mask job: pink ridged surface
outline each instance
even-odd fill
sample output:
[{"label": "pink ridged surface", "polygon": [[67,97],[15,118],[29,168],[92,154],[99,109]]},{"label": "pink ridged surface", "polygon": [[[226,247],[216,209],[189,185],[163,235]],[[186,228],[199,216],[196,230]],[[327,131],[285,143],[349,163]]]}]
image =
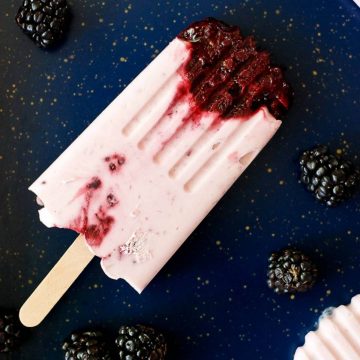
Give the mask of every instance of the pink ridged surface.
[{"label": "pink ridged surface", "polygon": [[294,360],[360,360],[360,295],[353,297],[350,304],[346,306],[342,305],[335,309],[328,315],[321,317],[319,321],[318,330],[309,332],[305,337],[305,344],[297,349],[294,356]]}]

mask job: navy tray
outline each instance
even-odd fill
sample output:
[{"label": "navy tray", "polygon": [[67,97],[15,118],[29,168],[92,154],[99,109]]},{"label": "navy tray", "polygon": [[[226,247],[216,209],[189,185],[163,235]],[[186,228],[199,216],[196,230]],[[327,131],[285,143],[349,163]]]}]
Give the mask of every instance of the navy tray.
[{"label": "navy tray", "polygon": [[[75,235],[70,231],[45,228],[38,219],[37,206],[27,187],[174,36],[192,21],[211,16],[240,26],[244,34],[254,34],[262,46],[271,49],[275,61],[287,67],[286,74],[296,93],[293,105],[278,134],[143,293],[139,295],[123,281],[114,281],[104,276],[97,259],[93,261],[43,323],[30,331],[29,338],[19,351],[3,359],[62,359],[61,342],[73,330],[97,326],[114,335],[118,326],[125,323],[144,323],[159,327],[169,339],[169,360],[224,359],[290,359],[325,307],[349,302],[352,296],[360,292],[360,255],[359,196],[339,207],[329,209],[316,202],[298,182],[298,156],[301,151],[318,143],[329,144],[333,150],[342,149],[359,164],[360,142],[359,99],[360,9],[350,0],[289,1],[285,0],[211,1],[71,0],[73,19],[70,33],[63,45],[52,51],[39,50],[17,27],[14,17],[21,0],[2,0],[0,6],[0,306],[19,307],[71,243]],[[268,253],[288,245],[294,245],[307,251],[321,266],[320,280],[311,292],[293,297],[276,295],[265,286]]]}]

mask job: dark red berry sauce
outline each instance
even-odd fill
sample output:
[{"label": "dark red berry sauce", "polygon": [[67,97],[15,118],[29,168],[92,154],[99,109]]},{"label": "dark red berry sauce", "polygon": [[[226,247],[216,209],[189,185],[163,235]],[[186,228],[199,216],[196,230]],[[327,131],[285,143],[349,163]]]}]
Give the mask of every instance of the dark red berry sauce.
[{"label": "dark red berry sauce", "polygon": [[116,153],[109,156],[105,157],[105,162],[106,162],[111,173],[115,173],[119,172],[121,167],[125,164],[126,160],[124,156]]},{"label": "dark red berry sauce", "polygon": [[86,189],[89,189],[96,190],[100,188],[102,184],[100,179],[97,177],[93,177],[90,182],[86,184]]},{"label": "dark red berry sauce", "polygon": [[[248,117],[263,106],[267,106],[268,110],[276,117],[280,117],[289,106],[290,88],[284,77],[281,68],[271,64],[270,55],[267,51],[259,50],[253,37],[243,37],[238,26],[230,26],[213,18],[209,18],[192,24],[177,36],[181,39],[187,41],[191,46],[192,53],[183,70],[185,78],[188,80],[191,93],[197,106],[204,110],[218,112],[222,118],[239,117]],[[178,91],[184,92],[183,85]]]},{"label": "dark red berry sauce", "polygon": [[69,228],[77,232],[85,235],[87,241],[90,246],[99,246],[104,238],[110,230],[115,221],[113,217],[107,214],[108,209],[112,208],[118,204],[119,202],[115,195],[110,192],[105,198],[102,205],[100,205],[90,222],[89,215],[90,208],[94,198],[102,195],[98,193],[102,186],[101,180],[97,177],[93,177],[86,185],[79,190],[74,198],[83,197],[83,202],[81,208],[80,214],[73,220],[69,226]]},{"label": "dark red berry sauce", "polygon": [[112,225],[115,221],[113,217],[106,215],[106,213],[101,206],[96,214],[95,213],[96,218],[96,222],[87,226],[80,232],[84,234],[87,241],[90,246],[99,246],[106,235],[110,230]]}]

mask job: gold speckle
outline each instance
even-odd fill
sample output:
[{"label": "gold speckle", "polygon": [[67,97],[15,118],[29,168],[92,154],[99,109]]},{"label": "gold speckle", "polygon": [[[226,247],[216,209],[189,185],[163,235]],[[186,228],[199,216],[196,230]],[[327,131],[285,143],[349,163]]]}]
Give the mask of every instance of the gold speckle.
[{"label": "gold speckle", "polygon": [[276,15],[280,15],[281,12],[280,9],[276,9],[275,12]]},{"label": "gold speckle", "polygon": [[248,231],[250,230],[250,226],[246,225],[248,226],[245,226],[245,230]]},{"label": "gold speckle", "polygon": [[127,62],[128,59],[125,57],[121,56],[119,60],[121,61],[119,62]]},{"label": "gold speckle", "polygon": [[280,180],[279,182],[279,186],[280,184],[281,186],[285,184],[285,181],[284,180]]},{"label": "gold speckle", "polygon": [[104,19],[103,18],[99,18],[98,22],[99,20],[99,23],[103,23],[104,21]]},{"label": "gold speckle", "polygon": [[338,148],[337,150],[336,148],[336,154],[338,155],[342,155],[343,152],[342,149]]},{"label": "gold speckle", "polygon": [[220,240],[216,240],[216,245],[220,246],[221,245],[221,241]]},{"label": "gold speckle", "polygon": [[269,173],[272,173],[272,168],[267,168],[267,170],[265,170]]},{"label": "gold speckle", "polygon": [[129,13],[130,10],[132,10],[132,4],[130,4],[127,6],[128,7],[124,9],[124,13],[127,13],[125,14]]},{"label": "gold speckle", "polygon": [[313,70],[312,73],[313,76],[317,76],[318,74],[317,70]]},{"label": "gold speckle", "polygon": [[28,283],[29,285],[33,284],[33,280],[32,279],[28,279]]},{"label": "gold speckle", "polygon": [[327,296],[331,295],[331,291],[329,288],[327,291],[326,289],[326,294]]},{"label": "gold speckle", "polygon": [[294,300],[295,299],[295,295],[293,294],[291,294],[290,297],[291,300]]}]

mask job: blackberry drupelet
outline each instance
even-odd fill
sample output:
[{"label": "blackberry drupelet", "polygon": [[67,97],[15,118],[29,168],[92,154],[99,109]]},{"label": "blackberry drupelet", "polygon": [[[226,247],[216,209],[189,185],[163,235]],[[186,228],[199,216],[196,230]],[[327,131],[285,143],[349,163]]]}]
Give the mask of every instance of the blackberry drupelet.
[{"label": "blackberry drupelet", "polygon": [[321,145],[306,151],[300,156],[301,178],[301,182],[305,184],[308,190],[313,193],[318,200],[329,206],[335,206],[353,195],[360,182],[360,171],[354,167],[352,163],[330,153],[326,146]]},{"label": "blackberry drupelet", "polygon": [[115,342],[118,348],[119,360],[161,360],[165,359],[167,348],[163,334],[159,333],[152,328],[141,325],[137,325],[135,326],[124,326],[120,327],[118,336]]},{"label": "blackberry drupelet", "polygon": [[111,360],[112,358],[110,354],[109,348],[104,336],[101,332],[97,331],[87,331],[85,332],[80,332],[71,334],[70,338],[63,344],[62,348],[65,352],[65,360]]},{"label": "blackberry drupelet", "polygon": [[66,0],[24,0],[18,11],[15,19],[20,28],[34,40],[37,45],[44,48],[50,47],[63,38],[67,28],[70,12]]},{"label": "blackberry drupelet", "polygon": [[309,258],[298,250],[289,248],[276,253],[272,253],[269,259],[268,271],[267,274],[268,278],[267,282],[269,287],[273,289],[277,293],[289,293],[304,292],[310,289],[314,284],[317,278],[318,270]]},{"label": "blackberry drupelet", "polygon": [[0,312],[0,353],[6,353],[11,351],[16,348],[19,344],[21,340],[22,331],[21,330],[21,325],[18,319],[17,313],[14,311],[3,310],[3,308]]}]

